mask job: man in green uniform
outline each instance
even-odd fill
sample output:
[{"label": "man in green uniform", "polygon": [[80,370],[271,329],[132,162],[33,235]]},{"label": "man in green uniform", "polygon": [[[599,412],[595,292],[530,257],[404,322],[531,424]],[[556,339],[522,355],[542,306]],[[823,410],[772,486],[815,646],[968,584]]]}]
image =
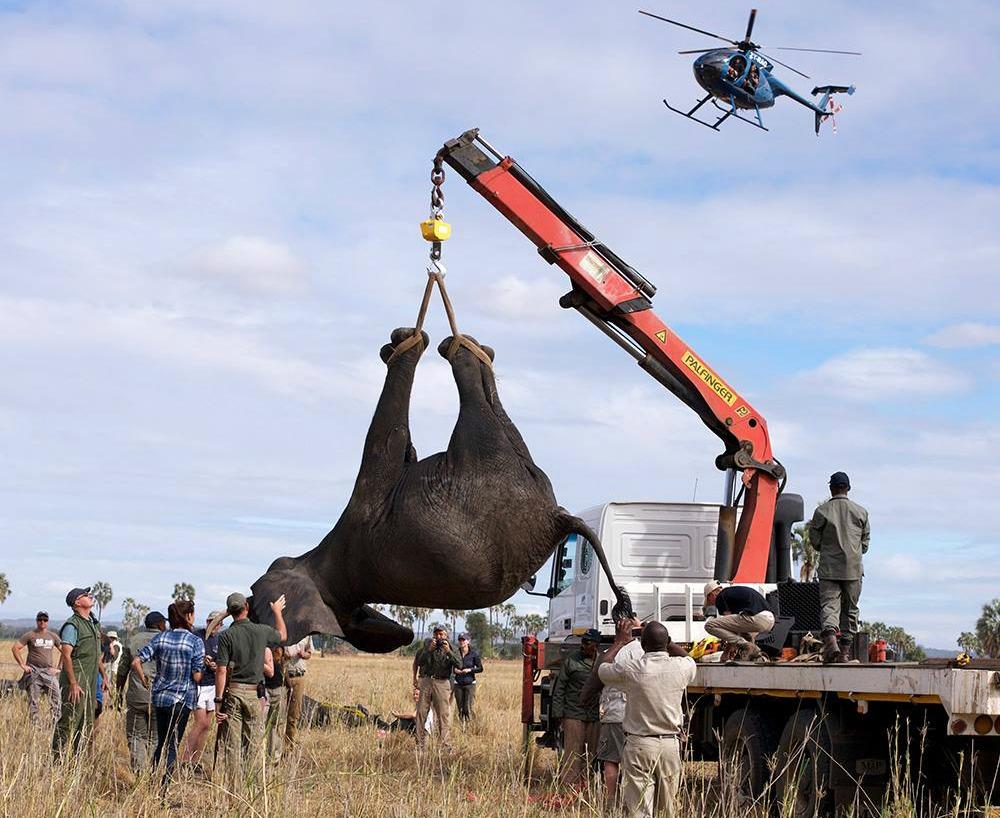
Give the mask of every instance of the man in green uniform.
[{"label": "man in green uniform", "polygon": [[819,553],[818,572],[824,645],[823,662],[847,662],[851,660],[851,646],[858,627],[859,613],[859,601],[862,589],[863,569],[862,556],[868,552],[870,537],[869,516],[867,510],[849,499],[850,481],[845,472],[835,472],[830,479],[831,499],[818,506],[809,525],[809,542]]},{"label": "man in green uniform", "polygon": [[[116,679],[119,696],[124,690],[124,700],[126,705],[125,724],[126,737],[133,771],[137,772],[149,770],[157,742],[157,729],[155,712],[151,702],[150,690],[142,684],[138,675],[132,671],[131,662],[155,635],[167,629],[166,617],[160,612],[154,611],[147,614],[144,621],[144,628],[129,637],[124,648]],[[156,662],[154,658],[142,664],[143,674],[151,683],[156,674]]]},{"label": "man in green uniform", "polygon": [[596,750],[599,733],[599,704],[595,702],[588,706],[581,702],[581,692],[591,673],[597,654],[600,633],[595,629],[588,629],[581,638],[580,648],[563,659],[552,689],[550,713],[552,718],[561,720],[563,731],[563,766],[562,783],[569,787],[576,787],[581,785],[593,754]]},{"label": "man in green uniform", "polygon": [[60,630],[61,650],[63,658],[60,685],[62,711],[54,732],[52,746],[57,758],[77,753],[89,738],[94,722],[97,695],[98,673],[104,680],[105,692],[109,692],[102,661],[100,624],[92,612],[94,601],[90,588],[74,588],[67,594],[66,602],[73,612]]},{"label": "man in green uniform", "polygon": [[[263,733],[262,710],[258,688],[264,681],[265,647],[281,644],[288,638],[283,615],[286,603],[284,594],[270,604],[276,627],[250,622],[248,601],[243,594],[236,592],[227,597],[227,612],[234,617],[233,625],[220,634],[216,656],[216,719],[220,726],[216,746],[224,748],[228,776],[235,778],[248,758],[252,745],[261,743]],[[250,767],[255,770],[259,765],[255,764]]]},{"label": "man in green uniform", "polygon": [[446,629],[438,627],[433,630],[433,635],[415,655],[412,668],[414,691],[418,699],[416,718],[416,739],[418,748],[424,748],[427,737],[426,722],[429,711],[433,709],[441,746],[445,750],[450,751],[450,700],[451,692],[450,679],[454,669],[461,668],[461,662],[451,647]]}]

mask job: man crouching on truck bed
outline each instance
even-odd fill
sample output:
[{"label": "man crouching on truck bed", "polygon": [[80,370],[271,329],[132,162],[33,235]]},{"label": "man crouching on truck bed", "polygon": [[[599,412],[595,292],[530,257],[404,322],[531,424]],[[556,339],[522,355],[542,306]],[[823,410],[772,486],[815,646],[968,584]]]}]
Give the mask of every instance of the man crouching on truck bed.
[{"label": "man crouching on truck bed", "polygon": [[603,683],[620,687],[626,694],[624,721],[625,743],[620,770],[621,789],[626,815],[630,818],[651,818],[655,815],[671,818],[675,815],[674,803],[679,783],[681,762],[678,739],[683,722],[682,702],[686,688],[695,678],[696,664],[682,649],[672,643],[666,627],[657,621],[648,622],[642,629],[641,644],[644,655],[617,659],[619,652],[633,640],[633,620],[621,620],[617,626],[615,642],[602,658],[597,674]]},{"label": "man crouching on truck bed", "polygon": [[743,586],[724,587],[718,580],[710,580],[704,588],[705,606],[715,606],[719,615],[705,622],[705,632],[722,640],[724,647],[722,662],[737,659],[741,661],[754,661],[763,657],[760,648],[751,641],[757,634],[770,632],[774,627],[775,619],[763,596],[753,589]]}]

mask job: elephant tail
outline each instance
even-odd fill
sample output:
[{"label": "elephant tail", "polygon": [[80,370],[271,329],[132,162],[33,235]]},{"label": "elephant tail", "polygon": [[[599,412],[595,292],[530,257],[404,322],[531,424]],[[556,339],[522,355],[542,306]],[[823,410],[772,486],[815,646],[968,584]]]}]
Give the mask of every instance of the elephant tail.
[{"label": "elephant tail", "polygon": [[269,604],[284,594],[286,598],[286,607],[283,615],[287,630],[287,643],[292,644],[311,634],[324,634],[343,637],[344,633],[336,615],[323,598],[317,585],[304,563],[292,557],[282,557],[274,561],[266,573],[253,583],[250,601],[250,615],[253,621],[274,626],[275,620]]},{"label": "elephant tail", "polygon": [[558,519],[562,536],[575,533],[585,538],[592,546],[600,564],[610,583],[617,600],[612,609],[612,618],[616,622],[623,618],[630,618],[635,616],[631,600],[624,587],[616,583],[599,537],[594,530],[581,519],[560,507],[558,511]]}]

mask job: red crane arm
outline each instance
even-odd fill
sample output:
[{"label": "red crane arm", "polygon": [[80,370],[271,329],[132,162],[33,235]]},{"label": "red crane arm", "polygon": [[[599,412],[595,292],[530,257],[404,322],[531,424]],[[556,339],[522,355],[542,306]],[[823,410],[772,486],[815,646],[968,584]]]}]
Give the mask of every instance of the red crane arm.
[{"label": "red crane arm", "polygon": [[719,579],[748,583],[765,582],[780,480],[785,477],[781,464],[774,460],[764,417],[651,310],[655,287],[599,241],[558,203],[511,158],[500,155],[474,129],[446,143],[439,155],[538,247],[544,259],[560,267],[571,278],[573,289],[560,300],[562,307],[575,308],[636,358],[640,366],[694,410],[725,445],[725,452],[716,459],[717,468],[741,471],[745,490],[743,509],[737,528],[735,498],[721,508],[716,575]]}]

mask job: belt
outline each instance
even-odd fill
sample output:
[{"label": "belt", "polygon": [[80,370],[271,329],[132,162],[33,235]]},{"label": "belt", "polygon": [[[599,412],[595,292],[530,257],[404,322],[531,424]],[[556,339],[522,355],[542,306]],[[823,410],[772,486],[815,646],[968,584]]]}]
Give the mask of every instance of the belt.
[{"label": "belt", "polygon": [[430,679],[440,681],[444,681],[450,679],[450,675],[442,677],[436,676],[422,676],[418,678],[425,679]]},{"label": "belt", "polygon": [[646,738],[665,739],[677,739],[679,734],[654,734],[650,735],[626,733],[625,735],[628,737]]},{"label": "belt", "polygon": [[227,684],[227,689],[244,690],[252,691],[256,691],[258,687],[256,684],[239,683],[231,682]]}]

